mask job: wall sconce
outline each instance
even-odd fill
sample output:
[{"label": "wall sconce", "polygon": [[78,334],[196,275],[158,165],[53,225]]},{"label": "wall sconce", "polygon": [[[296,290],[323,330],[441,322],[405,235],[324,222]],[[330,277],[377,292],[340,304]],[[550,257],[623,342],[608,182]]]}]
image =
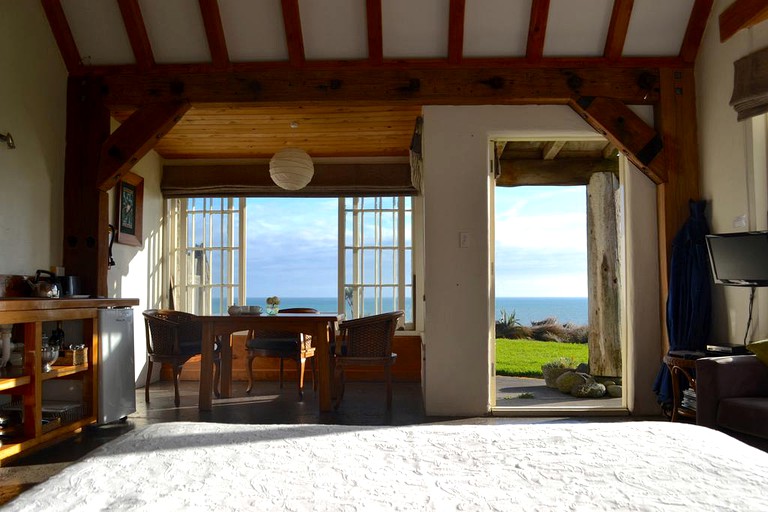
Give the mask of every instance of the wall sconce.
[{"label": "wall sconce", "polygon": [[9,149],[13,149],[16,147],[12,136],[9,132],[4,135],[0,133],[0,142],[5,142],[7,146]]}]

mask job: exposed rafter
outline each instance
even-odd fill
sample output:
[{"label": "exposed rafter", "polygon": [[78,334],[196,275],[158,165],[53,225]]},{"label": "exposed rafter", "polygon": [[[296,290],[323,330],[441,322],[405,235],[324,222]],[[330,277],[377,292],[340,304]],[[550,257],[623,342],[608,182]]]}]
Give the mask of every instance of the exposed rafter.
[{"label": "exposed rafter", "polygon": [[496,186],[549,185],[584,185],[588,183],[591,175],[597,172],[607,172],[618,173],[618,160],[590,159],[565,159],[561,160],[501,160],[501,173],[496,182]]},{"label": "exposed rafter", "polygon": [[463,55],[464,31],[465,11],[465,0],[450,0],[449,23],[448,50],[448,62],[451,64],[459,64]]},{"label": "exposed rafter", "polygon": [[528,60],[534,62],[542,59],[548,19],[550,0],[532,0],[526,56]]},{"label": "exposed rafter", "polygon": [[693,63],[696,58],[712,7],[714,0],[696,0],[691,13],[684,38],[681,46],[680,55],[681,60],[686,63]]},{"label": "exposed rafter", "polygon": [[51,29],[69,74],[76,74],[80,72],[82,62],[79,52],[61,4],[59,0],[42,0],[42,4]]},{"label": "exposed rafter", "polygon": [[155,62],[151,45],[146,29],[140,7],[137,0],[117,0],[129,40],[133,51],[137,66],[141,70],[147,70],[154,66]]},{"label": "exposed rafter", "polygon": [[230,63],[218,2],[217,0],[199,0],[199,4],[205,28],[207,41],[211,56],[213,66],[216,68],[226,68]]},{"label": "exposed rafter", "polygon": [[381,64],[383,57],[383,39],[382,16],[382,9],[381,0],[366,0],[366,21],[368,40],[368,59],[371,64]]},{"label": "exposed rafter", "polygon": [[281,0],[282,9],[286,40],[289,56],[290,63],[295,66],[301,66],[305,61],[305,56],[301,23],[298,0]]},{"label": "exposed rafter", "polygon": [[552,141],[546,143],[542,151],[542,160],[553,160],[564,146],[566,141],[562,140],[558,140]]},{"label": "exposed rafter", "polygon": [[604,55],[606,59],[615,60],[621,57],[626,38],[632,11],[634,0],[615,0],[613,8],[604,50]]},{"label": "exposed rafter", "polygon": [[730,6],[721,13],[719,17],[720,41],[725,42],[738,31],[752,26],[763,21],[768,20],[768,4],[763,0],[735,0]]}]

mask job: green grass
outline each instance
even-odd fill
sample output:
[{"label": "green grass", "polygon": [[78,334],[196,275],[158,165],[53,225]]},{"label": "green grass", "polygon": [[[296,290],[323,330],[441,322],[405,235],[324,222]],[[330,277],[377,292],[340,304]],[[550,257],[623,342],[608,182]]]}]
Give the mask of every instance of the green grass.
[{"label": "green grass", "polygon": [[561,343],[519,339],[514,340],[506,339],[496,339],[496,375],[531,377],[542,378],[541,365],[559,357],[572,357],[576,363],[588,363],[588,344]]}]

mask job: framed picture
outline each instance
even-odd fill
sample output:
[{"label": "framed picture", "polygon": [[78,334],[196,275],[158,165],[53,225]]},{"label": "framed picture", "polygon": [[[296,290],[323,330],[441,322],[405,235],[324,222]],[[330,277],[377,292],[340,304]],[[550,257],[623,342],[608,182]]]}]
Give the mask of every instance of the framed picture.
[{"label": "framed picture", "polygon": [[117,229],[116,242],[127,245],[142,246],[142,220],[143,198],[143,178],[133,173],[126,173],[118,183],[116,187],[116,195],[115,199],[117,214]]}]

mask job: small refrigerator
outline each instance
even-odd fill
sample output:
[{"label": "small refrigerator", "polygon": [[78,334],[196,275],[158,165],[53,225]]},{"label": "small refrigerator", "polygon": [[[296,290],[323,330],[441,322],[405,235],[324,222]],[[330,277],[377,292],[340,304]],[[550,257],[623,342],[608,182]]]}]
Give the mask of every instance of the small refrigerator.
[{"label": "small refrigerator", "polygon": [[100,344],[99,357],[99,394],[98,401],[99,405],[97,423],[104,424],[122,420],[128,415],[136,411],[134,364],[134,339],[133,308],[108,308],[100,309],[98,313],[98,320]]}]

